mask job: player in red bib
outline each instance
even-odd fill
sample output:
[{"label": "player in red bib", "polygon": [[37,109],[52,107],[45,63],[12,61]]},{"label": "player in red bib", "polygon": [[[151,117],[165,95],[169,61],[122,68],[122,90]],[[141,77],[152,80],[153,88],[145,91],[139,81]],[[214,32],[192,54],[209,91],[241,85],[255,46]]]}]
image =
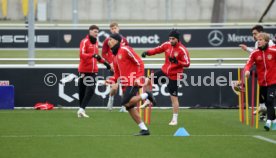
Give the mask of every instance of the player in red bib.
[{"label": "player in red bib", "polygon": [[[108,44],[109,38],[109,37],[105,39],[102,48],[102,56],[111,66],[111,71],[112,71],[113,71],[113,60],[114,56],[111,50],[111,49]],[[119,86],[119,84],[115,84],[111,86],[111,89],[109,94],[109,98],[108,102],[107,107],[109,110],[112,110],[114,102],[114,97],[118,90]],[[119,33],[120,29],[118,23],[114,22],[109,25],[111,34]],[[121,39],[121,44],[122,46],[126,46],[129,45],[126,39],[126,38],[121,35],[120,34],[122,41]],[[124,106],[123,105],[119,112],[127,112]],[[114,75],[113,74],[112,72],[111,73],[110,75]]]},{"label": "player in red bib", "polygon": [[[123,88],[124,92],[121,105],[125,106],[130,115],[136,123],[137,123],[141,130],[137,135],[145,136],[146,135],[151,135],[148,129],[142,120],[138,112],[135,108],[136,105],[139,101],[149,99],[155,106],[156,104],[155,99],[150,91],[147,91],[137,96],[139,89],[143,86],[146,78],[144,75],[144,64],[140,57],[138,56],[130,46],[123,46],[121,43],[121,35],[117,34],[112,34],[109,39],[109,45],[112,50],[114,56],[113,63],[114,71],[114,75],[106,81],[106,83],[115,84],[119,81]],[[149,90],[149,87],[145,88]]]}]

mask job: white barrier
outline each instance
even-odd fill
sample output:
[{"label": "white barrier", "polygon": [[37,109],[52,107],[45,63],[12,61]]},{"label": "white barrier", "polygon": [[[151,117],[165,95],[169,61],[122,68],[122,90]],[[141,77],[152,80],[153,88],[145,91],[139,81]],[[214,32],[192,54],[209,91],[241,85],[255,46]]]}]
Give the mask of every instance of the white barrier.
[{"label": "white barrier", "polygon": [[[248,58],[191,58],[191,63],[190,68],[240,68],[244,67],[245,63],[246,62]],[[77,68],[79,64],[37,64],[33,66],[30,66],[26,64],[0,64],[0,69],[1,68]],[[80,58],[0,58],[0,63],[3,61],[7,62],[8,61],[15,62],[19,62],[26,61],[24,62],[32,61],[37,62],[37,61],[58,62],[56,61],[65,62],[78,62]],[[159,68],[163,65],[164,59],[165,58],[143,58],[142,60],[146,62],[159,62],[161,63],[149,64],[145,64],[145,68]],[[202,61],[204,62],[208,61],[213,63],[193,63],[194,61],[198,62]],[[102,64],[98,64],[99,68],[106,68]],[[243,63],[234,63],[238,61],[239,62],[245,62]],[[232,63],[228,62],[231,61],[236,61]],[[223,63],[226,62],[227,60],[227,63]]]},{"label": "white barrier", "polygon": [[[238,23],[130,23],[122,23],[120,24],[120,28],[126,29],[131,28],[146,28],[144,29],[153,28],[170,28],[168,29],[175,28],[190,28],[188,27],[195,28],[202,28],[206,27],[211,28],[209,27],[216,28],[250,28],[255,25],[262,25],[266,27],[276,26],[276,22],[262,23],[244,23],[240,22]],[[60,23],[52,24],[54,23],[50,23],[48,24],[35,24],[36,29],[37,28],[45,28],[49,29],[62,28],[66,29],[71,28],[69,29],[76,28],[76,29],[83,28],[87,28],[92,24],[66,24]],[[9,23],[2,23],[4,24],[0,24],[0,28],[3,29],[20,28],[25,29],[29,25],[27,24],[17,23],[13,24]],[[102,29],[109,29],[109,23],[105,23],[107,24],[96,24]]]}]

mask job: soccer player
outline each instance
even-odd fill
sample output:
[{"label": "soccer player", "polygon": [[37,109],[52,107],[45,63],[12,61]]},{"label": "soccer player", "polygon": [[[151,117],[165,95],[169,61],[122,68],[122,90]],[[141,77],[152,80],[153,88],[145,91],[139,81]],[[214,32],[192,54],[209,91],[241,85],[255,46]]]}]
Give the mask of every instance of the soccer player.
[{"label": "soccer player", "polygon": [[[114,55],[113,55],[111,50],[108,44],[109,38],[106,38],[103,44],[102,49],[102,56],[111,66],[111,71],[113,71],[113,59]],[[107,107],[109,110],[112,110],[114,102],[114,97],[118,90],[119,86],[119,84],[115,84],[111,86],[111,89],[109,94],[109,98],[108,102]],[[110,30],[111,34],[115,34],[115,33],[119,34],[120,29],[118,23],[114,22],[112,22],[109,27],[110,27]],[[121,35],[120,35],[122,39],[121,41],[121,45],[124,46],[125,46],[129,45],[126,39],[126,38]],[[121,107],[120,112],[127,112],[124,106]]]},{"label": "soccer player", "polygon": [[[256,49],[258,49],[258,45],[257,36],[258,34],[264,32],[264,30],[263,26],[259,25],[255,25],[255,26],[251,28],[252,35],[255,41],[256,41],[255,44],[254,49],[249,47],[244,44],[241,44],[239,45],[242,49],[250,54]],[[271,40],[270,39],[268,45],[270,46],[274,45],[273,41]]]},{"label": "soccer player", "polygon": [[[258,49],[258,45],[257,36],[258,34],[264,32],[264,30],[263,26],[259,25],[255,25],[251,30],[252,34],[253,37],[256,42],[255,43],[254,49],[249,47],[244,44],[241,44],[239,45],[242,49],[250,54],[256,49]],[[265,119],[266,111],[265,101],[264,98],[265,98],[264,96],[266,92],[260,86],[260,99],[259,97],[260,105],[258,110],[257,108],[254,112],[255,115],[257,111],[261,113],[260,118],[260,120],[264,120]],[[232,82],[232,87],[233,91],[238,95],[242,88],[241,82],[235,81]],[[270,46],[274,45],[273,41],[271,40],[270,39],[268,45]],[[256,69],[254,65],[251,70],[251,71],[255,71]]]},{"label": "soccer player", "polygon": [[[89,28],[89,33],[80,43],[80,61],[78,69],[79,75],[80,75],[78,83],[79,91],[79,109],[77,112],[77,116],[80,117],[89,117],[85,112],[86,107],[93,95],[95,90],[96,78],[98,70],[97,61],[97,60],[102,63],[108,68],[106,69],[111,69],[110,65],[98,55],[98,45],[97,38],[99,30],[98,26],[92,24]],[[93,81],[91,82],[93,83],[89,82],[88,81]]]},{"label": "soccer player", "polygon": [[276,121],[275,112],[274,105],[275,107],[276,87],[276,49],[272,47],[269,47],[269,35],[266,33],[259,33],[257,36],[258,45],[258,49],[257,49],[251,53],[244,70],[246,78],[250,76],[250,68],[255,64],[258,75],[257,77],[259,85],[260,85],[263,91],[263,96],[265,97],[264,102],[265,100],[265,105],[267,109],[267,119],[266,123],[264,127],[266,131],[269,131],[272,127],[272,130],[276,130]]},{"label": "soccer player", "polygon": [[144,83],[145,78],[144,73],[144,64],[140,57],[138,56],[130,46],[124,46],[120,43],[122,38],[120,34],[115,33],[110,36],[108,43],[111,49],[114,56],[113,62],[114,72],[114,76],[106,80],[106,84],[115,84],[119,79],[124,92],[121,105],[125,106],[130,115],[136,123],[137,123],[141,130],[137,135],[145,136],[146,135],[150,135],[149,129],[146,126],[142,120],[138,112],[135,108],[136,104],[140,101],[148,98],[155,106],[156,102],[155,99],[152,94],[152,93],[148,91],[139,95],[139,96],[136,95],[139,90]]},{"label": "soccer player", "polygon": [[[165,62],[161,70],[154,73],[154,84],[162,84],[166,82],[168,90],[169,91],[173,109],[173,116],[171,121],[168,125],[177,125],[178,121],[179,104],[178,97],[178,84],[177,86],[178,81],[176,80],[179,80],[183,73],[183,68],[185,67],[189,67],[190,63],[190,59],[189,54],[187,50],[181,43],[179,40],[179,34],[178,30],[172,29],[169,34],[169,41],[168,41],[157,47],[146,51],[142,53],[142,57],[144,57],[162,53],[164,53],[165,57]],[[163,78],[165,80],[161,80],[162,83],[158,83],[159,79],[159,78]]]}]

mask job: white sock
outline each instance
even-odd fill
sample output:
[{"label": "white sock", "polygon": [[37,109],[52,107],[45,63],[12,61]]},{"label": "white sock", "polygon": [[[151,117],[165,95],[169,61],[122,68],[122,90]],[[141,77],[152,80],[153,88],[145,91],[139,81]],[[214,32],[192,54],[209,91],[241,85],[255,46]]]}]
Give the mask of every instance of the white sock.
[{"label": "white sock", "polygon": [[113,107],[114,97],[114,96],[109,96],[108,104],[112,104]]},{"label": "white sock", "polygon": [[178,118],[178,113],[174,113],[173,116],[172,121],[177,122]]},{"label": "white sock", "polygon": [[148,129],[144,123],[145,122],[142,122],[138,125],[141,130],[148,130]]},{"label": "white sock", "polygon": [[142,99],[143,100],[147,99],[148,95],[147,93],[142,93],[140,96]]},{"label": "white sock", "polygon": [[265,124],[270,126],[272,121],[271,120],[267,120],[266,122],[267,123]]},{"label": "white sock", "polygon": [[265,107],[265,103],[261,103],[258,105],[263,106]]},{"label": "white sock", "polygon": [[271,122],[273,122],[274,125],[276,123],[276,119],[275,119]]},{"label": "white sock", "polygon": [[85,110],[84,109],[80,107],[78,111],[81,112],[85,112]]}]

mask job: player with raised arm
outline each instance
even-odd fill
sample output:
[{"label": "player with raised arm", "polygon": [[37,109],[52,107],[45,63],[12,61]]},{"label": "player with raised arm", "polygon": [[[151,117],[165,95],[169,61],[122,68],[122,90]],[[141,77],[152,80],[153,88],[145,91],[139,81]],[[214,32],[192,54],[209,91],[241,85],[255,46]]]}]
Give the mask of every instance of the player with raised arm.
[{"label": "player with raised arm", "polygon": [[138,112],[135,108],[136,105],[139,101],[149,99],[155,106],[156,102],[155,99],[150,91],[146,91],[146,93],[143,93],[137,96],[139,89],[144,85],[144,81],[146,78],[144,75],[144,64],[140,57],[138,56],[130,46],[121,46],[121,36],[115,33],[110,36],[109,41],[109,45],[111,49],[114,56],[113,63],[114,71],[114,75],[110,78],[106,80],[106,84],[116,84],[119,80],[124,92],[121,105],[126,107],[127,110],[134,121],[136,122],[140,129],[140,131],[137,135],[145,136],[146,135],[150,135],[149,129],[147,128],[145,124],[142,120]]},{"label": "player with raised arm", "polygon": [[[147,51],[142,53],[142,57],[151,56],[157,54],[164,53],[165,57],[165,62],[160,71],[155,72],[154,75],[154,84],[167,84],[168,91],[169,91],[173,109],[173,115],[172,119],[169,124],[173,126],[178,124],[179,103],[178,98],[178,80],[180,80],[183,76],[183,72],[185,67],[189,67],[190,65],[190,59],[188,51],[185,47],[186,46],[182,45],[179,39],[179,34],[178,30],[172,29],[169,34],[169,41],[165,42],[161,45],[155,48],[148,50]],[[161,83],[157,82],[161,80]],[[147,83],[150,84],[150,82]]]}]

